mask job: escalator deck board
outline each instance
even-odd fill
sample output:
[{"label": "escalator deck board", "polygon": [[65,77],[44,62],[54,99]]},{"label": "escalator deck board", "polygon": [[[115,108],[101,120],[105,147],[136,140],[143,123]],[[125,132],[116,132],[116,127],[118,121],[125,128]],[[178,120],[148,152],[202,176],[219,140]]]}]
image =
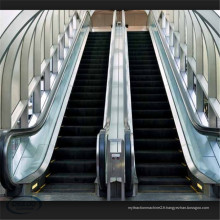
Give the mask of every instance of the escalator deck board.
[{"label": "escalator deck board", "polygon": [[133,116],[134,136],[134,141],[136,168],[139,182],[139,192],[153,193],[158,192],[189,193],[194,192],[191,186],[191,181],[189,181],[184,177],[188,175],[188,172],[183,155],[169,104],[156,58],[153,46],[149,32],[145,31],[146,32],[128,32],[128,42],[131,89],[131,95]]},{"label": "escalator deck board", "polygon": [[98,32],[96,33],[90,32],[85,47],[70,97],[58,137],[54,152],[47,172],[45,184],[41,191],[45,193],[82,192],[95,192],[95,187],[94,183],[96,176],[96,139],[97,135],[102,128],[104,112],[106,86],[107,78],[110,42],[111,32]]}]

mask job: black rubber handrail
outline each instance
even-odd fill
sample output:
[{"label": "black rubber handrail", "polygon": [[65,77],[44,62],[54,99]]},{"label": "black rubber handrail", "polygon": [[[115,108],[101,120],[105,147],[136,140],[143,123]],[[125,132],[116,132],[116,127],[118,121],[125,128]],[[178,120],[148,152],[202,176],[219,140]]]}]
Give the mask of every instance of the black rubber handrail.
[{"label": "black rubber handrail", "polygon": [[105,129],[104,129],[100,131],[99,138],[99,143],[98,148],[99,146],[98,153],[98,161],[97,172],[99,180],[99,189],[104,193],[106,190],[106,133]]},{"label": "black rubber handrail", "polygon": [[130,130],[126,130],[128,131],[125,131],[125,163],[125,180],[126,180],[125,184],[126,194],[127,196],[131,196],[133,191],[132,171],[132,159],[131,142],[131,135]]}]

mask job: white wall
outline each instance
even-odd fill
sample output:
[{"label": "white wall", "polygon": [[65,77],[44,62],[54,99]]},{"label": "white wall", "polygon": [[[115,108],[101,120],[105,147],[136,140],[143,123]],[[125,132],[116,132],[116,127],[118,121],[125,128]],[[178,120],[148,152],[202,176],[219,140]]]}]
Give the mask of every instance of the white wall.
[{"label": "white wall", "polygon": [[22,10],[0,10],[0,37],[2,34],[11,22],[21,11]]}]

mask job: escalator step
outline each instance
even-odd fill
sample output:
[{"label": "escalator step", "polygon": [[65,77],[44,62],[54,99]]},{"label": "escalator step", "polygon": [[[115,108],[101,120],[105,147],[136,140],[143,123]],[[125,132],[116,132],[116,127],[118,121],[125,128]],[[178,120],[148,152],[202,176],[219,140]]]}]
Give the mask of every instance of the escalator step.
[{"label": "escalator step", "polygon": [[94,183],[96,176],[96,174],[94,173],[57,173],[55,174],[51,174],[46,180],[47,183],[80,183]]},{"label": "escalator step", "polygon": [[143,176],[143,175],[146,176],[185,176],[187,175],[187,171],[183,165],[178,163],[141,163],[139,162],[136,166],[137,170],[137,174]]},{"label": "escalator step", "polygon": [[172,114],[170,110],[152,110],[154,111],[150,110],[133,110],[133,117],[137,119],[152,118],[172,118]]},{"label": "escalator step", "polygon": [[77,147],[73,148],[67,147],[68,148],[63,147],[56,149],[54,152],[54,158],[55,160],[60,159],[86,159],[95,158],[96,156],[96,148],[94,147]]},{"label": "escalator step", "polygon": [[141,110],[145,109],[152,110],[170,110],[169,102],[167,101],[133,101],[132,104],[133,109],[136,110]]},{"label": "escalator step", "polygon": [[96,146],[96,142],[97,136],[58,136],[57,143],[56,142],[56,147],[81,147]]},{"label": "escalator step", "polygon": [[164,138],[176,138],[178,137],[176,129],[164,128],[134,128],[134,136],[138,138],[159,138],[157,139]]},{"label": "escalator step", "polygon": [[105,92],[106,88],[105,86],[74,86],[73,91],[72,89],[73,93],[76,92],[84,92],[88,93],[93,92]]},{"label": "escalator step", "polygon": [[168,100],[166,94],[132,94],[131,97],[132,100],[139,101],[158,101],[156,102],[161,101],[166,101]]},{"label": "escalator step", "polygon": [[134,143],[135,149],[138,150],[146,150],[144,149],[151,150],[172,150],[176,149],[177,150],[181,149],[180,143],[178,139],[168,139],[170,138],[162,139],[155,139],[151,138],[147,139],[143,138],[144,139],[135,138]]},{"label": "escalator step", "polygon": [[[79,76],[78,74],[77,79],[89,80],[92,79],[106,79],[106,76],[105,75],[97,74],[96,75],[97,70],[95,69],[94,70],[93,68],[94,74],[83,74],[79,73]],[[107,71],[107,70],[106,66],[102,71]],[[82,71],[82,70],[85,71],[82,69],[79,70]],[[91,71],[93,70],[91,69],[90,69]],[[98,69],[99,71],[101,70],[99,69]]]},{"label": "escalator step", "polygon": [[106,83],[106,79],[97,79],[83,80],[77,79],[74,84],[74,85],[79,86],[98,86],[105,85]]},{"label": "escalator step", "polygon": [[139,180],[139,184],[144,185],[189,185],[191,182],[185,177],[175,176],[171,177],[167,176],[166,177],[162,176],[155,177],[149,176],[151,177],[140,176]]},{"label": "escalator step", "polygon": [[96,92],[92,93],[86,93],[74,92],[76,93],[71,93],[70,98],[70,100],[77,99],[85,99],[83,100],[92,99],[90,100],[104,99],[105,97],[105,93],[94,93]]},{"label": "escalator step", "polygon": [[103,120],[103,118],[101,117],[95,116],[91,117],[87,116],[88,117],[64,117],[62,124],[64,126],[78,125],[79,126],[91,126],[95,124],[101,126],[102,126]]},{"label": "escalator step", "polygon": [[45,186],[41,192],[48,193],[88,193],[93,192],[95,191],[95,187],[93,183],[59,183],[61,184],[55,183],[50,183]]},{"label": "escalator step", "polygon": [[173,128],[175,127],[174,120],[172,119],[162,119],[154,118],[156,119],[151,118],[149,119],[135,119],[133,120],[133,124],[135,127],[136,128]]},{"label": "escalator step", "polygon": [[92,125],[94,126],[62,126],[60,130],[60,133],[58,133],[62,136],[89,136],[94,135],[94,136],[98,134],[100,129],[100,126],[96,126]]},{"label": "escalator step", "polygon": [[141,163],[148,161],[146,162],[150,163],[167,163],[171,161],[174,162],[184,161],[183,157],[182,153],[178,151],[172,151],[168,150],[164,151],[158,151],[150,150],[144,149],[146,150],[137,150],[135,153],[135,158]]},{"label": "escalator step", "polygon": [[[150,75],[160,75],[160,71],[157,69],[134,69],[130,70],[130,75],[134,75],[132,76],[134,77],[138,75],[142,75],[144,76],[149,74]],[[145,83],[147,83],[146,81]]]},{"label": "escalator step", "polygon": [[65,114],[65,116],[72,116],[70,117],[77,116],[94,116],[103,115],[104,113],[104,108],[80,108],[74,107],[76,108],[67,108]]},{"label": "escalator step", "polygon": [[83,159],[67,160],[56,160],[52,163],[50,165],[50,169],[53,174],[54,170],[55,172],[72,173],[74,172],[79,173],[94,173],[96,170],[96,161],[94,157],[94,160],[89,159],[91,160],[86,159],[82,160]]},{"label": "escalator step", "polygon": [[184,185],[184,184],[179,186],[179,185],[174,184],[174,185],[143,185],[139,185],[138,189],[140,193],[194,193],[194,190],[188,185]]},{"label": "escalator step", "polygon": [[[152,75],[149,74],[145,75],[131,75],[130,77],[132,82],[133,81],[161,81],[162,83],[162,79],[160,75]],[[152,69],[150,69],[154,71],[156,70]],[[157,69],[156,71],[158,71]]]},{"label": "escalator step", "polygon": [[163,87],[142,87],[138,86],[140,87],[132,87],[132,94],[147,94],[145,95],[150,94],[164,94],[165,90],[165,88]]}]

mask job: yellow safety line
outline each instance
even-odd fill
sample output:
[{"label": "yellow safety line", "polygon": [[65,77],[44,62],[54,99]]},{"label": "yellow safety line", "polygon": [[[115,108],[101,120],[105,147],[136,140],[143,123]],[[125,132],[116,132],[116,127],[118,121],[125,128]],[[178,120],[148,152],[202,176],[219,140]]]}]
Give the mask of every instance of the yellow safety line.
[{"label": "yellow safety line", "polygon": [[49,163],[52,163],[56,160],[53,160]]},{"label": "yellow safety line", "polygon": [[200,193],[191,185],[190,186],[196,193]]},{"label": "yellow safety line", "polygon": [[185,176],[187,180],[191,181],[189,180],[191,180],[189,177]]},{"label": "yellow safety line", "polygon": [[46,174],[46,178],[48,178],[51,174],[50,172],[47,176]]},{"label": "yellow safety line", "polygon": [[45,184],[43,185],[42,185],[38,191],[35,192],[38,193],[47,185]]},{"label": "yellow safety line", "polygon": [[180,163],[184,166],[186,166],[186,164],[184,163]]}]

